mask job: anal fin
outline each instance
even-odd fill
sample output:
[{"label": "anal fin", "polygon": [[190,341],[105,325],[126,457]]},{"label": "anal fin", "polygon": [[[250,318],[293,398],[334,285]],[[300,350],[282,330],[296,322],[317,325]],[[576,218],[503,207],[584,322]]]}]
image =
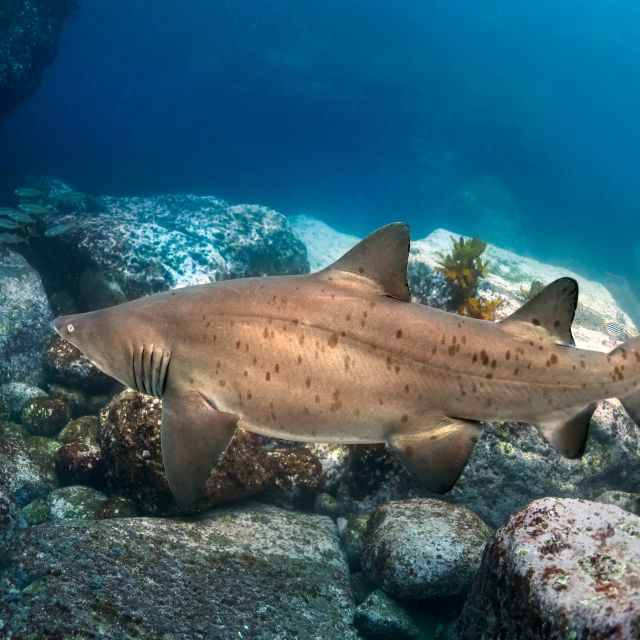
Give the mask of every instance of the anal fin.
[{"label": "anal fin", "polygon": [[591,418],[596,408],[596,403],[592,403],[570,417],[561,417],[541,423],[538,427],[548,442],[560,453],[566,457],[571,458],[581,457],[584,452],[587,440]]},{"label": "anal fin", "polygon": [[395,433],[390,436],[389,443],[407,469],[423,484],[430,490],[437,493],[445,493],[451,489],[462,472],[482,432],[482,427],[480,423],[448,417],[436,412],[420,415],[418,424],[413,424],[410,430]]},{"label": "anal fin", "polygon": [[188,506],[197,500],[212,470],[226,449],[235,431],[238,421],[238,415],[218,411],[210,405],[200,393],[195,391],[183,394],[165,394],[163,398],[161,433],[161,441],[163,461],[170,489],[177,503],[182,506]]}]

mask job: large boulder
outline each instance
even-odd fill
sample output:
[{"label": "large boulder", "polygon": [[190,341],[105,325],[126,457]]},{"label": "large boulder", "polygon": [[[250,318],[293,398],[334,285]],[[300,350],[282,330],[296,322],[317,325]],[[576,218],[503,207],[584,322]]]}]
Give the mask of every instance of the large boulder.
[{"label": "large boulder", "polygon": [[[76,273],[81,270],[80,293],[84,307],[96,308],[170,288],[204,283],[234,277],[305,273],[309,268],[305,247],[293,234],[286,218],[274,210],[258,205],[234,205],[213,196],[165,195],[150,197],[103,197],[93,200],[90,214],[78,211],[66,212],[63,195],[68,187],[50,179],[40,185],[46,193],[45,201],[53,211],[47,219],[49,225],[72,224],[68,232],[53,238],[43,238],[38,241],[45,244],[51,261],[69,265]],[[68,290],[78,289],[74,282],[67,282]]]},{"label": "large boulder", "polygon": [[[640,475],[640,429],[629,418],[618,402],[613,400],[602,403],[593,417],[585,455],[576,461],[564,458],[551,447],[535,427],[516,423],[488,423],[459,481],[443,499],[469,508],[494,527],[502,525],[508,517],[532,500],[548,495],[593,498],[606,490],[637,491],[637,479]],[[621,338],[626,339],[639,334],[635,325],[604,286],[565,269],[520,256],[489,244],[483,256],[489,263],[489,275],[480,281],[480,294],[487,298],[499,298],[502,302],[497,311],[497,319],[502,319],[524,304],[534,280],[546,284],[559,277],[570,276],[579,281],[580,293],[573,329],[577,347],[608,352],[619,342],[605,331],[605,322],[619,323]],[[347,473],[343,475],[337,492],[344,512],[350,514],[366,511],[390,500],[432,495],[422,487],[382,445],[353,447]],[[409,279],[414,301],[449,310],[449,297],[443,277],[434,270],[441,253],[448,254],[451,249],[451,232],[440,229],[426,237],[413,242],[409,262]],[[310,218],[300,217],[292,219],[293,231],[305,242],[314,268],[323,268],[358,239],[338,232]]]},{"label": "large boulder", "polygon": [[43,525],[31,528],[8,549],[13,562],[0,576],[0,636],[5,637],[89,637],[100,629],[100,638],[147,637],[203,637],[229,640],[241,637],[262,640],[302,638],[320,640],[330,636],[346,640],[358,637],[352,625],[353,605],[348,570],[340,550],[334,524],[326,517],[284,511],[271,506],[245,505],[213,512],[208,517],[194,520],[135,518]]},{"label": "large boulder", "polygon": [[4,0],[0,17],[0,118],[33,94],[39,85],[44,70],[55,58],[63,22],[80,4],[80,0]]},{"label": "large boulder", "polygon": [[42,358],[51,331],[50,327],[51,313],[46,295],[39,276],[22,256],[0,244],[0,384],[15,381],[37,385],[42,376]]},{"label": "large boulder", "polygon": [[361,562],[367,576],[389,593],[404,598],[427,599],[448,596],[462,595],[468,592],[478,570],[484,547],[492,534],[492,530],[474,514],[467,509],[436,500],[416,499],[386,503],[372,513],[365,536]]},{"label": "large boulder", "polygon": [[487,640],[494,637],[509,640],[532,640],[540,638],[640,638],[640,518],[615,506],[593,503],[582,500],[545,498],[534,502],[510,519],[485,549],[480,572],[465,606],[457,628],[457,639]]}]

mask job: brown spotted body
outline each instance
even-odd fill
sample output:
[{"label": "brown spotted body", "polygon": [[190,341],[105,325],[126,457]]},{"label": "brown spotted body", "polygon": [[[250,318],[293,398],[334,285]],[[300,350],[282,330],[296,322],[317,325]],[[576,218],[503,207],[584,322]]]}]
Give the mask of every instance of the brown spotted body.
[{"label": "brown spotted body", "polygon": [[587,428],[570,422],[600,399],[636,395],[640,384],[640,352],[634,343],[609,355],[567,347],[578,289],[571,279],[558,280],[503,324],[474,320],[411,303],[406,283],[408,235],[404,225],[390,225],[362,242],[331,267],[315,275],[245,279],[191,287],[130,302],[108,310],[58,319],[56,330],[83,350],[100,368],[127,385],[163,397],[163,454],[173,492],[182,503],[192,500],[237,426],[259,433],[299,441],[354,443],[388,442],[406,463],[429,487],[445,491],[458,476],[480,434],[478,421],[515,420],[539,424],[551,442],[569,455],[579,453]]}]

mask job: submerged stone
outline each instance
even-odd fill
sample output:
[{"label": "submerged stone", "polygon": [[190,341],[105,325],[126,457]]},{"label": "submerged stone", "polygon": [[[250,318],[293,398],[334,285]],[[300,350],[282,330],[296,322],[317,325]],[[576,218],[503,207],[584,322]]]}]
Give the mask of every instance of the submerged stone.
[{"label": "submerged stone", "polygon": [[480,565],[483,549],[493,531],[471,511],[439,500],[414,499],[388,503],[378,508],[372,515],[366,532],[361,562],[364,570],[371,579],[386,591],[400,597],[424,599],[463,594],[468,591]]},{"label": "submerged stone", "polygon": [[69,420],[70,414],[69,408],[67,404],[61,400],[47,397],[39,397],[28,401],[23,407],[21,413],[21,421],[24,427],[33,435],[48,436],[53,436],[57,434]]},{"label": "submerged stone", "polygon": [[74,389],[60,385],[52,384],[48,386],[49,394],[52,398],[57,398],[65,402],[70,407],[71,417],[76,418],[87,413],[87,398],[85,393],[78,389]]},{"label": "submerged stone", "polygon": [[139,510],[136,504],[132,501],[124,497],[118,496],[112,496],[100,504],[96,511],[97,518],[102,519],[135,517],[139,515]]},{"label": "submerged stone", "polygon": [[63,444],[67,444],[75,442],[81,442],[88,445],[98,445],[99,421],[96,416],[89,415],[85,415],[69,421],[58,435],[57,440]]},{"label": "submerged stone", "polygon": [[456,638],[479,640],[498,638],[506,640],[533,640],[540,638],[640,638],[640,518],[615,506],[574,499],[545,498],[533,502],[510,519],[486,548],[478,577],[468,598],[458,625]]},{"label": "submerged stone", "polygon": [[[268,505],[245,505],[213,511],[209,516],[193,520],[150,518],[133,518],[47,525],[27,530],[10,548],[13,562],[0,578],[0,635],[39,637],[88,637],[99,627],[102,638],[144,637],[155,638],[165,637],[169,630],[175,638],[239,638],[238,631],[251,640],[293,639],[324,640],[329,636],[343,640],[357,640],[352,624],[353,607],[348,572],[339,547],[334,524],[326,517],[289,512]],[[37,596],[28,591],[36,583]]]},{"label": "submerged stone", "polygon": [[18,528],[25,526],[25,522],[10,493],[0,485],[0,554],[6,545],[13,536]]},{"label": "submerged stone", "polygon": [[381,590],[375,590],[357,607],[354,620],[355,626],[363,637],[367,640],[415,640],[419,639],[419,630],[414,624],[410,614],[405,610],[389,596]]},{"label": "submerged stone", "polygon": [[92,488],[80,485],[71,486],[62,487],[51,492],[47,498],[47,502],[49,509],[49,519],[54,522],[73,520],[92,520],[97,518],[97,508],[107,499],[106,495]]},{"label": "submerged stone", "polygon": [[104,459],[100,447],[82,442],[72,442],[63,445],[58,449],[55,459],[55,467],[61,484],[65,485],[74,484],[81,484],[99,488],[103,488],[105,484],[104,473]]},{"label": "submerged stone", "polygon": [[10,382],[0,385],[0,404],[5,407],[8,413],[7,419],[18,419],[24,405],[31,400],[40,397],[47,397],[47,393],[38,387],[19,382]]},{"label": "submerged stone", "polygon": [[46,499],[39,498],[22,507],[22,511],[23,515],[28,525],[31,526],[46,522],[49,518],[49,506]]}]

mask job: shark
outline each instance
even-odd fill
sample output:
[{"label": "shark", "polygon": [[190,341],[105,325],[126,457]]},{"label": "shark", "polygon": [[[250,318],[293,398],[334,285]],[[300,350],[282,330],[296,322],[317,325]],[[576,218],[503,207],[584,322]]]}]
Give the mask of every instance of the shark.
[{"label": "shark", "polygon": [[640,423],[640,336],[607,353],[576,348],[571,330],[578,298],[578,282],[566,276],[553,282],[501,323],[465,317],[412,302],[406,278],[410,248],[409,227],[395,222],[372,233],[327,268],[312,274],[227,280],[166,291],[109,308],[56,318],[52,325],[59,335],[81,350],[98,368],[128,387],[162,399],[161,440],[163,462],[171,492],[179,505],[193,505],[238,427],[258,434],[297,441],[350,444],[386,443],[414,475],[431,491],[444,494],[454,486],[480,437],[485,422],[511,421],[535,424],[550,444],[567,457],[579,457],[584,451],[590,420],[598,401],[618,397],[633,420]]}]

